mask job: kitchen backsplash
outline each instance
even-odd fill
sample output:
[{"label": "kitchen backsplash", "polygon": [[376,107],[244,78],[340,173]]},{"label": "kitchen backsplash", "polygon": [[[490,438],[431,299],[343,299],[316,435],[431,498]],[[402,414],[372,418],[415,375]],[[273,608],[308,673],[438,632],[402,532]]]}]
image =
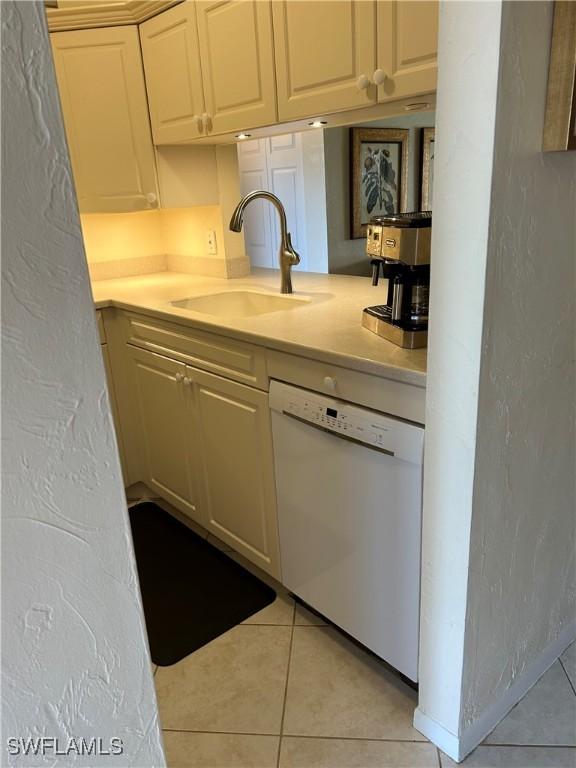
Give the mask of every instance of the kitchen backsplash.
[{"label": "kitchen backsplash", "polygon": [[[172,208],[121,214],[82,214],[81,221],[91,280],[97,280],[139,275],[170,269],[175,271],[219,277],[236,277],[248,273],[248,260],[230,245],[229,238],[225,238],[221,208],[218,204],[182,208]],[[207,234],[210,230],[216,233],[217,254],[208,254]]]}]

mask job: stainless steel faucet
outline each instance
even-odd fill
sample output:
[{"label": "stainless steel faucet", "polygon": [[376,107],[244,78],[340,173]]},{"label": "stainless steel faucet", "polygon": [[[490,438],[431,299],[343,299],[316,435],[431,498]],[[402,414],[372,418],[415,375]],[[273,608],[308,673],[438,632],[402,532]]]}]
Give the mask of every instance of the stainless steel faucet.
[{"label": "stainless steel faucet", "polygon": [[285,209],[279,198],[270,192],[263,190],[257,190],[246,195],[238,204],[230,220],[229,229],[235,232],[240,232],[242,228],[244,210],[249,203],[256,199],[262,198],[272,202],[276,208],[280,217],[281,239],[279,254],[279,259],[281,274],[281,294],[289,294],[293,293],[291,278],[291,267],[300,263],[300,257],[293,247],[291,241],[291,236],[287,229],[287,223]]}]

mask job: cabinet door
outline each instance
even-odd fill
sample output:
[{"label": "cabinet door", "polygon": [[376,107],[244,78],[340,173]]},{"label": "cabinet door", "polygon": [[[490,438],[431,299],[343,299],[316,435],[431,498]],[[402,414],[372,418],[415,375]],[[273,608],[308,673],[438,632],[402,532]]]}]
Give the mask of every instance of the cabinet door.
[{"label": "cabinet door", "polygon": [[151,136],[138,33],[135,25],[53,33],[51,38],[60,97],[79,204],[81,212],[123,212],[146,209],[157,206],[157,184],[154,151]]},{"label": "cabinet door", "polygon": [[101,347],[103,357],[106,379],[108,393],[115,431],[116,439],[124,483],[126,487],[128,484],[128,477],[126,467],[125,454],[120,424],[119,414],[115,392],[112,369],[109,352],[107,344],[102,344]]},{"label": "cabinet door", "polygon": [[198,0],[196,4],[206,110],[209,117],[209,131],[215,134],[272,124],[276,122],[276,114],[272,26],[270,0]]},{"label": "cabinet door", "polygon": [[273,457],[268,394],[222,378],[193,369],[187,374],[194,379],[195,403],[201,438],[200,457],[206,526],[216,535],[265,571],[280,579],[280,569]]},{"label": "cabinet door", "polygon": [[156,144],[172,143],[195,138],[202,135],[202,117],[204,106],[195,7],[194,3],[188,0],[141,24],[139,29],[154,140]]},{"label": "cabinet door", "polygon": [[193,419],[190,407],[191,385],[186,386],[185,365],[153,353],[127,346],[127,352],[132,360],[145,458],[145,483],[153,490],[197,522],[201,522],[196,503],[193,441],[195,437]]},{"label": "cabinet door", "polygon": [[362,90],[358,86],[358,79],[362,74],[371,80],[375,67],[376,10],[374,0],[307,0],[301,3],[290,0],[276,0],[273,4],[275,49],[279,121],[320,115],[332,112],[363,107],[376,103],[376,87],[372,84]]},{"label": "cabinet door", "polygon": [[378,89],[378,101],[388,101],[436,91],[438,32],[438,0],[415,0],[408,2],[401,0],[379,0],[377,9],[378,31],[378,67],[382,69],[386,75],[386,80]]}]

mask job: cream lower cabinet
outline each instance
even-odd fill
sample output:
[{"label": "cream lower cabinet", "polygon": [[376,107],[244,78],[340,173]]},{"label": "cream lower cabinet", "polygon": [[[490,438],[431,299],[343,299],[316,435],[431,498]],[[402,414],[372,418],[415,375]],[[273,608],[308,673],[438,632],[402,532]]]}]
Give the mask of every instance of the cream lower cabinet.
[{"label": "cream lower cabinet", "polygon": [[115,390],[109,351],[107,343],[102,343],[101,348],[103,358],[108,392],[115,430],[116,439],[119,455],[122,472],[125,485],[128,481],[125,456],[125,453],[120,425],[120,421]]},{"label": "cream lower cabinet", "polygon": [[119,26],[51,33],[53,56],[80,211],[85,212],[127,212],[157,207],[158,193],[154,150],[151,134],[137,26]]},{"label": "cream lower cabinet", "polygon": [[204,523],[209,530],[262,569],[279,579],[280,571],[272,440],[268,399],[268,393],[195,369],[188,369],[194,381],[194,395],[200,434],[200,457],[204,514]]},{"label": "cream lower cabinet", "polygon": [[139,411],[139,438],[143,446],[144,481],[150,488],[265,571],[280,578],[279,552],[271,430],[267,393],[198,369],[128,344],[127,349],[132,368],[131,376]]},{"label": "cream lower cabinet", "polygon": [[139,433],[144,475],[141,479],[154,491],[196,522],[202,523],[201,514],[197,506],[196,481],[195,475],[197,436],[195,432],[191,401],[191,387],[188,379],[185,380],[186,367],[183,363],[128,345],[127,350],[131,364],[131,378],[138,407]]}]

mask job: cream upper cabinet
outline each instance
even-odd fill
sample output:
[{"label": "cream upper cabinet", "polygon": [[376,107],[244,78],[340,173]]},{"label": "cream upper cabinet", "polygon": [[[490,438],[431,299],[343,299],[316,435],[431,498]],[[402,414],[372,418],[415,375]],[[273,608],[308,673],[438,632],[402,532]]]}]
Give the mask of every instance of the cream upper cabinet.
[{"label": "cream upper cabinet", "polygon": [[206,108],[206,126],[210,134],[217,134],[272,124],[277,121],[276,106],[271,5],[270,0],[197,0],[196,5],[199,41]]},{"label": "cream upper cabinet", "polygon": [[369,106],[377,102],[377,90],[372,81],[376,60],[376,3],[372,0],[275,0],[273,4],[274,32],[279,121],[283,121]]},{"label": "cream upper cabinet", "polygon": [[52,33],[51,37],[57,78],[80,210],[84,212],[126,212],[156,207],[158,198],[155,158],[150,128],[138,33],[136,25]]},{"label": "cream upper cabinet", "polygon": [[378,42],[377,59],[378,101],[389,101],[435,91],[437,75],[438,21],[438,0],[412,0],[408,3],[404,0],[378,0],[377,15]]},{"label": "cream upper cabinet", "polygon": [[195,403],[200,433],[200,456],[204,515],[204,523],[213,533],[262,569],[279,579],[280,571],[278,533],[270,414],[267,393],[194,369],[188,369],[195,383]]},{"label": "cream upper cabinet", "polygon": [[154,140],[156,144],[184,141],[204,135],[203,116],[205,111],[195,9],[194,2],[184,2],[141,24],[139,28]]},{"label": "cream upper cabinet", "polygon": [[202,522],[196,502],[196,480],[194,470],[196,460],[194,439],[195,435],[191,403],[191,381],[185,376],[186,368],[184,364],[138,348],[127,346],[127,352],[132,364],[132,375],[139,412],[140,434],[144,450],[144,482],[161,496],[197,522]]}]

